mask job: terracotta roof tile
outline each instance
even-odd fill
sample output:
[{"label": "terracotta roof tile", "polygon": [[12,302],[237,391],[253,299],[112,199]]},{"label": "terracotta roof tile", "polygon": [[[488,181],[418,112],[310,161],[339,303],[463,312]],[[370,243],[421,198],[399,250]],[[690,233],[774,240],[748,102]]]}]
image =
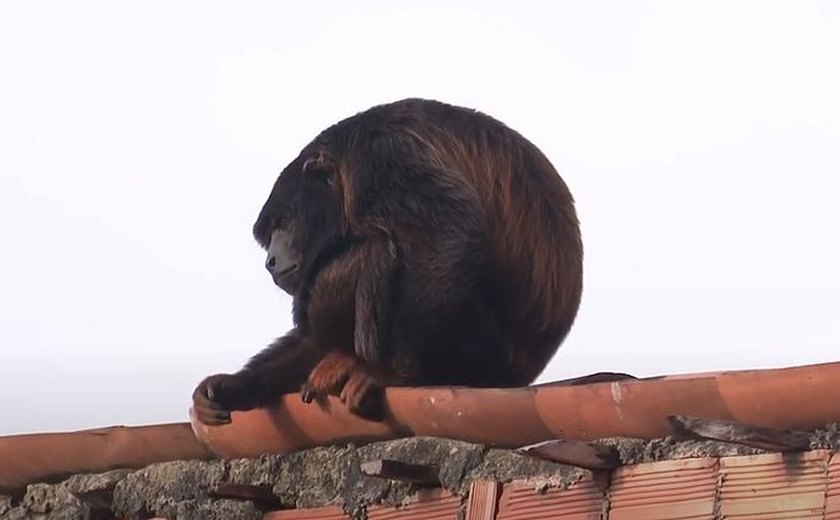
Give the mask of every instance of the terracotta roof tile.
[{"label": "terracotta roof tile", "polygon": [[323,408],[303,403],[298,394],[287,394],[267,408],[232,413],[233,423],[217,427],[208,427],[193,419],[192,424],[197,437],[220,458],[254,457],[264,453],[284,453],[331,443],[345,439],[382,440],[410,435],[444,437],[497,447],[516,448],[552,439],[590,440],[609,437],[658,438],[674,434],[668,416],[679,415],[738,422],[761,427],[812,430],[840,420],[840,411],[833,402],[823,396],[840,394],[840,362],[780,369],[737,371],[703,375],[636,379],[576,385],[561,382],[533,387],[502,389],[438,387],[414,388],[393,387],[386,390],[386,397],[391,416],[387,422],[371,422],[352,415],[338,398],[331,397]]},{"label": "terracotta roof tile", "polygon": [[119,426],[64,433],[48,433],[6,436],[0,438],[0,491],[21,488],[28,484],[78,473],[90,473],[101,472],[116,468],[140,468],[153,463],[181,459],[209,459],[213,456],[194,436],[189,424],[185,423],[127,427]]},{"label": "terracotta roof tile", "polygon": [[551,488],[543,492],[538,491],[533,483],[515,483],[506,485],[502,493],[497,520],[532,520],[562,518],[566,520],[597,520],[601,518],[604,501],[604,494],[600,485],[594,481],[590,473],[588,477],[565,489]]},{"label": "terracotta roof tile", "polygon": [[687,459],[649,463],[619,468],[614,473],[609,493],[610,501],[609,520],[627,520],[714,519],[716,488],[718,477],[718,459]]},{"label": "terracotta roof tile", "polygon": [[826,499],[827,473],[829,453],[823,449],[799,454],[771,454],[725,458],[721,459],[722,484],[720,494],[720,513],[727,518],[822,518]]},{"label": "terracotta roof tile", "polygon": [[721,420],[737,421],[754,426],[812,430],[840,420],[840,408],[823,396],[840,394],[840,362],[770,370],[754,370],[580,384],[561,382],[524,388],[492,389],[436,387],[426,388],[388,388],[386,394],[392,416],[385,422],[366,421],[350,413],[338,399],[331,399],[325,408],[306,404],[295,394],[286,395],[267,408],[233,413],[233,424],[214,428],[192,421],[192,431],[187,424],[102,429],[79,432],[0,437],[0,490],[17,490],[30,483],[54,479],[72,473],[93,473],[115,468],[138,468],[159,461],[218,457],[227,458],[255,457],[265,453],[288,453],[312,447],[327,445],[349,438],[364,442],[427,434],[500,447],[516,448],[552,439],[588,440],[609,437],[658,438],[674,434],[668,416],[675,414]]}]

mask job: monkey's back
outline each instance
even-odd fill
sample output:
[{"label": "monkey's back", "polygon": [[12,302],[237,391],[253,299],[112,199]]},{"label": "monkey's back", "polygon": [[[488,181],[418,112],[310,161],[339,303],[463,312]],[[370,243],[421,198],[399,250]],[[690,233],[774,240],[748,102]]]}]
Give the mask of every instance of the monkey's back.
[{"label": "monkey's back", "polygon": [[407,99],[373,108],[344,120],[321,135],[352,126],[354,135],[399,134],[424,155],[423,160],[436,165],[444,172],[465,181],[480,204],[487,233],[488,275],[481,293],[489,295],[495,319],[509,351],[508,361],[511,374],[516,374],[510,384],[528,384],[538,376],[564,339],[573,323],[579,306],[582,288],[582,243],[573,198],[566,184],[544,154],[526,138],[497,120],[478,111],[425,99]]}]

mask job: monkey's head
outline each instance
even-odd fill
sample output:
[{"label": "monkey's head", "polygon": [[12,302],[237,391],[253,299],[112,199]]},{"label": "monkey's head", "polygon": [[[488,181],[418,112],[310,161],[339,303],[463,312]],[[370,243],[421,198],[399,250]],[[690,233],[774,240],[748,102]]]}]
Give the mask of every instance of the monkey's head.
[{"label": "monkey's head", "polygon": [[267,252],[266,266],[276,285],[291,295],[295,295],[307,278],[339,243],[343,242],[349,229],[345,210],[343,188],[338,162],[323,149],[307,149],[281,172],[253,227],[253,232],[256,239]]}]

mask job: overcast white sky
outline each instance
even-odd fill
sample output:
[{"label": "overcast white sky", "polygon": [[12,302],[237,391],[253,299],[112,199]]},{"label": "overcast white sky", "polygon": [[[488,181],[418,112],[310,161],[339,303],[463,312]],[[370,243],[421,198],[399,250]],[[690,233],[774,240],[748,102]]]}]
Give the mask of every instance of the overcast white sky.
[{"label": "overcast white sky", "polygon": [[323,127],[372,105],[411,96],[429,97],[481,109],[509,124],[541,147],[559,169],[576,196],[586,250],[584,299],[575,327],[540,382],[611,369],[644,375],[795,365],[840,359],[840,2],[519,2],[485,0],[473,2],[3,2],[0,6],[0,248],[0,434],[186,420],[192,387],[206,374],[234,370],[290,326],[290,299],[273,286],[249,230],[279,170]]}]

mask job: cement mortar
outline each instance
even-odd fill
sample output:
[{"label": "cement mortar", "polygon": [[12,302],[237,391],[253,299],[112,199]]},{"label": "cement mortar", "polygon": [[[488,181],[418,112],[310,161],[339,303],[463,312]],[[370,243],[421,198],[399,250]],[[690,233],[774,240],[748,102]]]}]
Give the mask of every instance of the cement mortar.
[{"label": "cement mortar", "polygon": [[617,451],[621,465],[629,465],[650,462],[691,458],[714,458],[767,453],[766,450],[735,444],[714,441],[698,440],[677,440],[671,437],[649,441],[641,439],[611,438],[598,440],[596,444],[613,448]]},{"label": "cement mortar", "polygon": [[811,436],[811,441],[810,445],[811,449],[827,449],[837,451],[840,447],[840,423],[833,423],[828,425],[825,429],[815,431]]}]

